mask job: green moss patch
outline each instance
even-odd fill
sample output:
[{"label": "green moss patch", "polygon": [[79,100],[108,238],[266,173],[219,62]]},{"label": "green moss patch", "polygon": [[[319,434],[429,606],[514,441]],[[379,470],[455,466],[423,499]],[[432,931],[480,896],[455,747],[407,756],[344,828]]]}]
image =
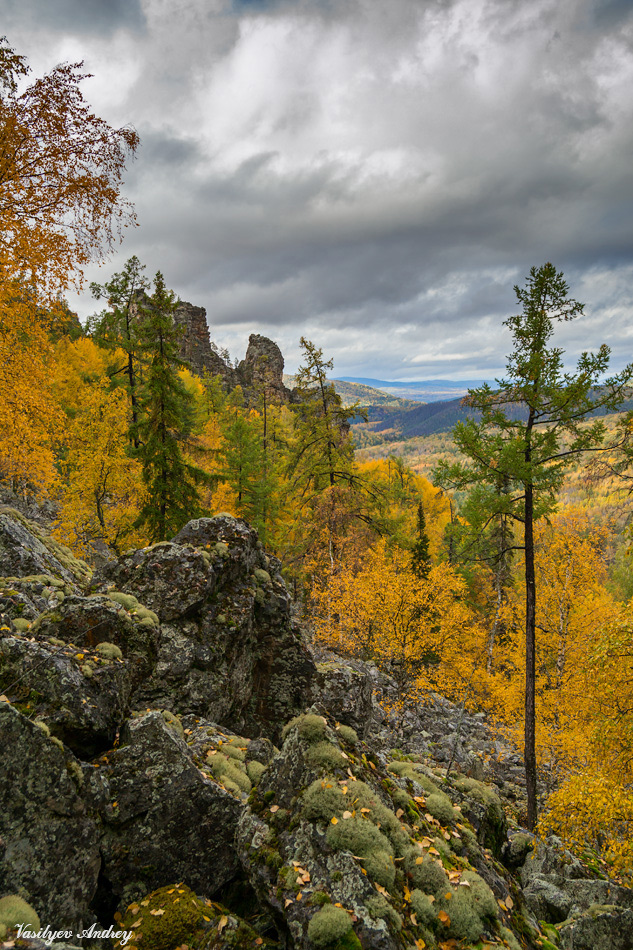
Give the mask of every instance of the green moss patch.
[{"label": "green moss patch", "polygon": [[9,931],[22,925],[35,933],[40,930],[40,920],[34,909],[21,897],[17,895],[8,895],[0,898],[0,938],[4,938]]},{"label": "green moss patch", "polygon": [[[140,902],[131,904],[128,908],[120,924],[120,929],[133,931],[132,944],[141,946],[143,950],[171,950],[183,943],[189,943],[205,913],[205,906],[187,886],[182,885],[163,887],[153,892]],[[114,947],[120,947],[118,942]]]}]

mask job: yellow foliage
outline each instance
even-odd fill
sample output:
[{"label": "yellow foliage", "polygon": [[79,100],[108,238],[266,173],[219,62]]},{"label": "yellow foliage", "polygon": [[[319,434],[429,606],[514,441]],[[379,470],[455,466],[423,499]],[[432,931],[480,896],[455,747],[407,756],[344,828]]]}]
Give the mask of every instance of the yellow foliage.
[{"label": "yellow foliage", "polygon": [[477,659],[478,632],[473,617],[464,602],[465,582],[445,563],[431,567],[427,577],[422,579],[410,569],[410,554],[397,548],[388,553],[384,542],[379,542],[374,549],[366,552],[362,564],[355,569],[343,565],[313,588],[314,623],[317,639],[325,645],[340,652],[374,659],[381,667],[396,677],[402,695],[438,689],[455,697],[463,694]]},{"label": "yellow foliage", "polygon": [[57,359],[53,366],[54,392],[69,413],[64,436],[62,476],[58,489],[59,515],[54,531],[55,536],[79,555],[90,556],[94,543],[100,540],[119,552],[121,547],[142,546],[148,542],[147,537],[133,526],[142,504],[143,492],[140,463],[129,455],[127,398],[123,390],[110,391],[109,379],[101,373],[108,355],[89,340],[81,339],[74,342],[64,339],[57,346]]},{"label": "yellow foliage", "polygon": [[19,282],[0,279],[0,433],[0,479],[15,487],[31,487],[41,492],[50,489],[55,479],[53,445],[62,421],[61,416],[51,395],[49,372],[51,349],[46,330],[46,318]]}]

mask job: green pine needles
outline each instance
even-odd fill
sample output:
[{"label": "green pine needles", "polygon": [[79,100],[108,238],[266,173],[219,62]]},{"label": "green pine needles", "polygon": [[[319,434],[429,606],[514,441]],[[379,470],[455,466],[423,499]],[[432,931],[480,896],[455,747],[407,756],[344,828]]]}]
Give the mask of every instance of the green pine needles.
[{"label": "green pine needles", "polygon": [[162,274],[157,272],[154,282],[154,293],[139,307],[138,339],[146,364],[138,397],[139,413],[135,436],[138,447],[136,453],[142,464],[142,473],[147,495],[135,525],[146,527],[152,541],[162,541],[174,535],[187,521],[200,515],[197,485],[204,477],[204,473],[186,459],[183,447],[193,427],[193,403],[178,373],[183,364],[179,356],[179,328],[174,324],[173,314],[178,304],[174,293],[166,288]]}]

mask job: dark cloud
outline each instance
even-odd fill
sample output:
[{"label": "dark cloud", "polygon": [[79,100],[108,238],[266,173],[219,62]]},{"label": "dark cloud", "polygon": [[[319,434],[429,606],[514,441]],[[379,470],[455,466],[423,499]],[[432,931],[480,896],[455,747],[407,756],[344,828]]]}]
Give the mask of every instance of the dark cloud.
[{"label": "dark cloud", "polygon": [[138,32],[143,30],[145,23],[141,0],[4,0],[3,16],[9,30],[9,24],[18,23],[23,27],[35,27],[39,31],[44,29],[59,32],[68,31],[82,36],[99,32],[108,36],[118,29],[126,29]]},{"label": "dark cloud", "polygon": [[564,269],[576,296],[588,302],[586,319],[564,334],[571,356],[606,339],[619,359],[630,347],[633,222],[633,10],[629,2],[610,0],[452,0],[361,0],[336,3],[331,0],[190,0],[131,3],[9,2],[9,16],[37,64],[85,53],[95,107],[114,124],[133,123],[143,144],[127,178],[140,221],[112,262],[112,269],[136,252],[152,272],[160,268],[181,297],[206,306],[217,339],[240,354],[252,329],[277,337],[292,369],[301,333],[311,336],[335,358],[337,373],[380,377],[479,376],[503,369],[506,340],[501,321],[516,308],[512,285],[523,281],[531,265],[551,260]]}]

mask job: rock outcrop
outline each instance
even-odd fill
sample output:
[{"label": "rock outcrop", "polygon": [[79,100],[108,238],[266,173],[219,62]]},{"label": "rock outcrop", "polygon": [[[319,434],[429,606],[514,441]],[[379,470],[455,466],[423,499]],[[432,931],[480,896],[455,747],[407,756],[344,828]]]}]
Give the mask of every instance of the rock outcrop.
[{"label": "rock outcrop", "polygon": [[322,654],[315,663],[290,615],[289,599],[275,559],[266,556],[250,526],[227,516],[191,521],[172,541],[127,554],[93,574],[25,518],[3,510],[0,585],[0,898],[10,910],[9,931],[19,915],[74,932],[113,925],[135,935],[126,945],[141,950],[264,948],[275,950],[385,950],[497,946],[518,950],[628,950],[633,919],[632,891],[594,876],[553,838],[540,842],[508,820],[521,796],[512,763],[493,765],[495,742],[482,718],[470,716],[439,697],[425,707],[412,707],[394,724],[377,700],[396,688],[375,666]]},{"label": "rock outcrop", "polygon": [[253,391],[257,393],[264,394],[269,401],[283,402],[287,403],[291,400],[292,395],[283,382],[284,360],[282,353],[276,343],[264,336],[251,333],[245,359],[239,363],[236,373],[239,382],[247,392]]},{"label": "rock outcrop", "polygon": [[247,402],[255,401],[258,396],[264,394],[269,401],[289,403],[293,395],[283,382],[284,359],[278,345],[268,338],[258,334],[250,334],[246,356],[235,369],[223,357],[211,341],[205,308],[195,306],[187,302],[180,302],[174,313],[174,321],[181,329],[182,337],[180,357],[189,364],[197,375],[202,376],[205,372],[220,377],[227,392],[240,385],[244,391]]},{"label": "rock outcrop", "polygon": [[212,345],[207,321],[205,308],[196,306],[186,302],[180,302],[174,313],[174,322],[181,328],[182,336],[180,355],[192,368],[197,375],[202,376],[205,371],[211,374],[220,376],[226,389],[231,391],[237,383],[235,372],[222,357]]}]

